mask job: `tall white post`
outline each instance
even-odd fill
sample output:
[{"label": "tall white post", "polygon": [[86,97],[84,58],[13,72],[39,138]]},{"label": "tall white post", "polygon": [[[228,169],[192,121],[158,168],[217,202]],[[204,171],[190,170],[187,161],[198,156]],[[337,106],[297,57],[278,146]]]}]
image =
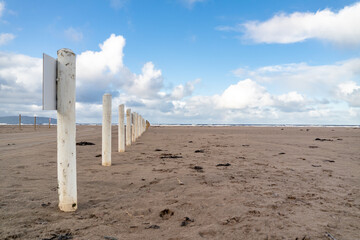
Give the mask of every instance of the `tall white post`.
[{"label": "tall white post", "polygon": [[131,124],[132,126],[131,121],[131,109],[127,109],[126,114],[126,146],[130,146],[132,141],[132,135],[131,128],[132,130]]},{"label": "tall white post", "polygon": [[139,123],[140,127],[139,130],[139,134],[141,137],[142,133],[142,117],[140,114]]},{"label": "tall white post", "polygon": [[132,142],[135,142],[136,138],[135,140],[135,113],[130,114],[132,115],[131,119],[132,129],[131,127],[132,131],[132,138],[131,136]]},{"label": "tall white post", "polygon": [[142,131],[144,134],[145,130],[145,121],[143,117],[142,122]]},{"label": "tall white post", "polygon": [[138,118],[138,124],[139,128],[138,133],[138,137],[142,136],[141,135],[141,124],[140,119],[141,121],[141,115],[139,115]]},{"label": "tall white post", "polygon": [[139,121],[138,123],[139,116],[138,113],[135,113],[135,131],[136,129],[135,135],[136,141],[138,139],[139,135],[139,123],[138,125]]},{"label": "tall white post", "polygon": [[119,105],[119,116],[118,133],[118,152],[125,152],[125,133],[124,116],[124,104],[120,104],[122,105]]},{"label": "tall white post", "polygon": [[103,95],[103,111],[102,132],[102,165],[105,166],[111,166],[111,101],[112,97],[109,93]]},{"label": "tall white post", "polygon": [[57,66],[57,165],[58,183],[59,205],[60,210],[67,212],[75,211],[77,208],[77,188],[76,165],[76,118],[75,114],[76,90],[76,58],[74,53],[69,49],[60,49],[57,53],[58,57]]}]

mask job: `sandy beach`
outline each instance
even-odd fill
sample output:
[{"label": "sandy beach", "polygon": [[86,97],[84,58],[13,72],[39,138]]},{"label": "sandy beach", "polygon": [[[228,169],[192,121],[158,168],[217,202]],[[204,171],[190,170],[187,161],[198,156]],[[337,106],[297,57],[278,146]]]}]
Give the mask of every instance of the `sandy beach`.
[{"label": "sandy beach", "polygon": [[117,127],[113,125],[112,138],[112,167],[101,167],[101,126],[77,126],[77,142],[84,141],[91,142],[96,145],[77,146],[78,210],[73,213],[60,212],[58,208],[56,157],[56,126],[42,126],[35,131],[32,126],[24,126],[22,130],[15,126],[0,126],[0,239],[184,239],[331,239],[328,234],[339,240],[349,240],[360,239],[360,129],[339,127],[189,127],[153,126],[123,153],[117,153]]}]

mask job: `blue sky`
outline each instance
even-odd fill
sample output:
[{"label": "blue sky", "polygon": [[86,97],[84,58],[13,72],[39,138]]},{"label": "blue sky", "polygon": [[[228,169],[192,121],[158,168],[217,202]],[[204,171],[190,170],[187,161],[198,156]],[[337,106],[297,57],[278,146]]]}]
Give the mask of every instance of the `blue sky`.
[{"label": "blue sky", "polygon": [[0,116],[21,115],[56,116],[56,111],[41,111],[42,52],[56,57],[56,51],[61,48],[71,48],[77,55],[77,122],[101,122],[101,96],[108,91],[113,94],[113,121],[117,122],[116,106],[122,103],[155,123],[277,123],[300,124],[360,124],[360,24],[360,2],[344,0],[332,1],[276,1],[160,0],[55,1],[34,1],[2,0],[0,4]]}]

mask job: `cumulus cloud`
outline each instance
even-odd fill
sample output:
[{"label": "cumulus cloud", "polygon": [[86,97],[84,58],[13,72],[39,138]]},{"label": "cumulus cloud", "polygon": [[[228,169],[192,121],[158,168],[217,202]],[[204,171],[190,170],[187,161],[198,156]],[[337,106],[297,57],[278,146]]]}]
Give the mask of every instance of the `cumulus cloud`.
[{"label": "cumulus cloud", "polygon": [[0,112],[4,115],[11,115],[16,114],[20,111],[24,113],[24,114],[33,115],[33,111],[37,110],[36,106],[38,106],[41,101],[41,88],[42,60],[37,58],[33,58],[25,55],[0,52]]},{"label": "cumulus cloud", "polygon": [[191,96],[193,91],[194,91],[195,85],[201,81],[199,78],[195,80],[190,82],[187,82],[185,85],[181,84],[177,86],[172,90],[171,97],[176,100],[178,100],[188,96]]},{"label": "cumulus cloud", "polygon": [[[153,62],[146,62],[142,68],[139,74],[133,72],[124,65],[123,60],[123,49],[126,43],[124,37],[113,34],[99,45],[99,51],[86,51],[77,55],[76,77],[77,81],[77,103],[78,111],[81,121],[89,121],[93,122],[102,115],[97,113],[101,107],[102,95],[105,93],[112,93],[114,103],[125,103],[134,109],[149,108],[166,114],[174,110],[173,100],[180,100],[191,95],[195,84],[201,80],[191,81],[177,86],[168,92],[162,92],[163,86],[163,78],[161,70],[157,68]],[[25,113],[38,109],[30,106],[37,106],[41,110],[42,63],[42,59],[34,58],[25,55],[0,52],[0,109],[2,114],[19,111],[20,110]]]},{"label": "cumulus cloud", "polygon": [[120,72],[124,69],[123,60],[123,49],[125,45],[125,39],[121,36],[117,36],[113,33],[109,38],[99,45],[100,51],[86,51],[77,55],[77,64],[76,68],[77,80],[77,94],[80,101],[91,102],[95,98],[100,100],[103,93],[115,88],[121,86]]},{"label": "cumulus cloud", "polygon": [[314,96],[323,97],[327,96],[337,88],[337,85],[346,81],[357,81],[360,77],[360,58],[356,58],[327,65],[322,65],[312,66],[305,63],[298,63],[278,65],[273,65],[261,67],[253,70],[252,69],[242,68],[234,70],[233,73],[240,78],[250,78],[258,82],[275,88],[282,89],[289,92],[294,91],[300,91]]},{"label": "cumulus cloud", "polygon": [[116,36],[115,34],[111,34],[111,36],[101,44],[99,44],[100,51],[86,51],[82,53],[77,56],[77,67],[78,71],[77,74],[80,78],[84,78],[92,80],[95,80],[104,75],[115,75],[120,71],[123,66],[123,49],[125,45],[125,39],[121,36]]},{"label": "cumulus cloud", "polygon": [[74,42],[79,42],[83,39],[83,35],[81,31],[77,30],[72,27],[70,27],[64,31],[64,33],[67,39]]},{"label": "cumulus cloud", "polygon": [[245,32],[245,37],[257,43],[276,43],[285,44],[299,42],[309,39],[316,39],[328,41],[337,44],[343,45],[360,46],[360,25],[355,23],[360,22],[360,2],[345,7],[337,12],[329,9],[320,10],[314,13],[312,12],[295,12],[290,14],[282,13],[276,15],[270,19],[264,22],[254,21],[250,21],[233,27],[229,26],[221,26],[216,28],[217,30],[226,31],[234,31]]},{"label": "cumulus cloud", "polygon": [[343,83],[342,83],[338,85],[338,88],[336,92],[338,97],[341,99],[345,100],[351,107],[360,107],[360,85],[357,85],[357,83],[352,81],[347,82]]},{"label": "cumulus cloud", "polygon": [[250,79],[245,80],[241,81],[234,85],[230,85],[218,98],[218,107],[222,108],[239,109],[268,106],[272,104],[272,100],[270,94],[266,90],[266,89]]},{"label": "cumulus cloud", "polygon": [[[230,85],[221,93],[209,96],[192,95],[196,85],[201,79],[181,83],[171,89],[164,88],[164,80],[161,70],[152,62],[146,62],[139,73],[132,72],[123,62],[125,42],[125,38],[113,34],[100,45],[98,51],[86,51],[77,55],[77,122],[101,122],[101,105],[102,95],[106,92],[113,94],[113,112],[117,112],[117,106],[123,103],[134,111],[140,112],[154,123],[303,123],[333,123],[337,121],[344,124],[354,123],[359,115],[359,80],[360,59],[352,59],[331,65],[321,66],[310,66],[305,63],[267,66],[253,70],[245,68],[233,71],[242,79],[235,83]],[[56,112],[41,111],[41,94],[42,60],[19,54],[0,52],[0,115],[15,115],[20,112],[29,115],[47,115],[56,116]],[[316,99],[320,95],[308,94],[307,88],[315,87],[318,92],[328,91],[327,99]],[[348,102],[350,109],[337,108],[331,101]],[[117,117],[114,113],[112,121],[117,122]]]},{"label": "cumulus cloud", "polygon": [[16,36],[10,33],[1,33],[0,36],[0,46],[4,45],[8,43],[14,39],[15,37]]},{"label": "cumulus cloud", "polygon": [[143,98],[148,98],[155,97],[163,86],[163,79],[162,75],[161,70],[155,69],[155,67],[153,63],[152,62],[148,62],[143,66],[141,74],[138,75],[134,74],[131,82],[129,85],[125,85],[129,93],[134,94]]}]

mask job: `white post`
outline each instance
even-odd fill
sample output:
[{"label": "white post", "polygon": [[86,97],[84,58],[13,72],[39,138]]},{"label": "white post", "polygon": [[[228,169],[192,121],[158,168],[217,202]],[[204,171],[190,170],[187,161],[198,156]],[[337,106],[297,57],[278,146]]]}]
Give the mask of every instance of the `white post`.
[{"label": "white post", "polygon": [[140,133],[140,117],[142,116],[138,115],[137,121],[138,127],[138,136],[139,138],[141,134]]},{"label": "white post", "polygon": [[142,116],[141,115],[139,120],[140,122],[140,137],[142,134]]},{"label": "white post", "polygon": [[111,98],[112,98],[111,94],[108,94],[108,93],[103,95],[103,111],[102,132],[102,165],[105,166],[111,166]]},{"label": "white post", "polygon": [[142,119],[143,125],[143,130],[142,130],[144,134],[145,130],[145,121],[146,120]]},{"label": "white post", "polygon": [[132,129],[131,127],[132,131],[132,135],[131,140],[132,138],[132,142],[135,142],[135,113],[132,113],[131,121],[132,125]]},{"label": "white post", "polygon": [[139,123],[138,119],[139,121],[139,117],[138,113],[136,113],[135,122],[135,131],[136,129],[135,135],[136,141],[138,139],[139,135],[139,124],[137,123]]},{"label": "white post", "polygon": [[145,130],[145,121],[146,120],[142,119],[142,131],[144,134]]},{"label": "white post", "polygon": [[119,105],[119,117],[118,134],[118,152],[125,152],[125,133],[124,116],[124,104],[120,104],[122,105]]},{"label": "white post", "polygon": [[75,211],[77,208],[77,188],[76,165],[76,117],[75,113],[76,91],[76,58],[74,53],[69,49],[60,49],[57,53],[58,57],[57,64],[57,165],[58,183],[59,205],[60,210],[67,212]]},{"label": "white post", "polygon": [[139,136],[143,135],[142,134],[142,123],[141,125],[142,120],[141,122],[142,117],[143,116],[139,115]]},{"label": "white post", "polygon": [[126,114],[126,119],[127,117],[126,124],[126,146],[130,146],[132,141],[132,135],[131,128],[132,130],[131,123],[131,109],[127,109]]}]

